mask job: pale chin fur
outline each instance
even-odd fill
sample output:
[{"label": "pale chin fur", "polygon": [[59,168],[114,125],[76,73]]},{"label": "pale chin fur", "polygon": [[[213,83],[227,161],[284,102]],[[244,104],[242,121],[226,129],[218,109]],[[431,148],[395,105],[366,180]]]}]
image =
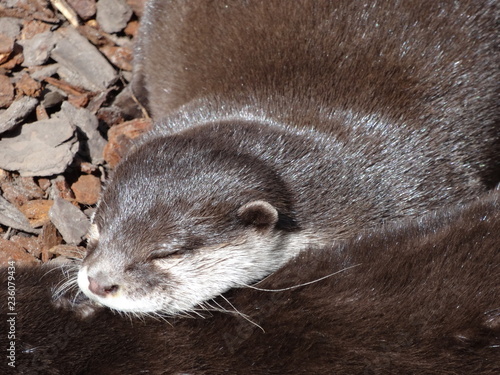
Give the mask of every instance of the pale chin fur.
[{"label": "pale chin fur", "polygon": [[157,311],[161,309],[161,306],[155,305],[153,301],[144,298],[138,299],[131,299],[122,293],[124,292],[119,292],[115,295],[105,298],[103,298],[93,293],[89,289],[89,283],[86,265],[79,270],[77,278],[78,285],[81,291],[90,299],[102,305],[118,311],[133,313],[147,313]]},{"label": "pale chin fur", "polygon": [[[139,296],[127,296],[127,288],[123,288],[115,295],[104,298],[94,294],[89,289],[87,266],[83,266],[78,273],[78,284],[83,293],[93,300],[114,310],[136,314],[150,314],[175,315],[198,310],[196,306],[208,301],[234,287],[243,287],[259,280],[275,271],[311,243],[313,238],[304,234],[298,234],[285,237],[263,238],[258,235],[250,236],[239,244],[218,247],[217,249],[200,251],[195,255],[177,259],[158,259],[154,261],[159,270],[167,273],[172,286],[168,291],[164,291],[156,289],[145,295]],[[283,248],[287,248],[286,253],[279,255]]]}]

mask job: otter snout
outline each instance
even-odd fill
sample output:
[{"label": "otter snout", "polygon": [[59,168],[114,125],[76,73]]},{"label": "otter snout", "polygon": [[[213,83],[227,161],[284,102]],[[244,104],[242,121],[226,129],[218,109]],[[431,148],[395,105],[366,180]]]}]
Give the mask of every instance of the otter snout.
[{"label": "otter snout", "polygon": [[118,290],[119,286],[115,284],[103,283],[89,276],[88,278],[89,284],[88,288],[92,292],[97,295],[104,297],[111,294],[115,294]]},{"label": "otter snout", "polygon": [[103,298],[105,298],[117,295],[121,287],[104,274],[102,272],[95,275],[89,276],[87,267],[83,267],[78,274],[78,284],[81,290],[89,297],[93,299],[97,296]]},{"label": "otter snout", "polygon": [[77,280],[79,288],[87,297],[96,302],[112,309],[127,312],[148,312],[160,310],[161,306],[147,293],[141,293],[137,291],[132,280],[127,280],[117,274],[105,266],[106,271],[96,270],[94,266],[85,265],[79,270]]}]

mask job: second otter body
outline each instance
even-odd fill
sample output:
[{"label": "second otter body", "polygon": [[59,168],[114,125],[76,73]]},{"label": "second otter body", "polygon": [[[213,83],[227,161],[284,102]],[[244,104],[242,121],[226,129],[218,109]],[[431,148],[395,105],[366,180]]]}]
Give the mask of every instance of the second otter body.
[{"label": "second otter body", "polygon": [[[500,196],[498,192],[469,205],[444,210],[438,214],[409,222],[383,226],[344,243],[321,249],[306,250],[258,285],[258,290],[243,288],[230,291],[218,300],[228,311],[205,313],[205,319],[165,318],[170,324],[161,319],[125,319],[104,309],[82,321],[74,313],[54,306],[52,290],[67,277],[56,268],[16,269],[16,374],[114,374],[181,374],[204,375],[237,374],[243,375],[350,374],[500,374],[500,285],[497,280],[500,269]],[[75,302],[71,293],[56,300],[56,305],[68,306],[66,298],[77,311],[85,301]],[[0,288],[0,309],[7,312],[8,290]],[[1,343],[7,349],[8,318],[6,320]],[[13,373],[4,359],[0,369],[5,374]],[[7,270],[0,268],[0,279],[7,280]]]},{"label": "second otter body", "polygon": [[186,311],[232,287],[248,285],[274,271],[306,247],[322,246],[393,219],[420,215],[446,204],[469,200],[498,182],[499,134],[497,100],[499,73],[496,23],[499,13],[496,1],[427,2],[371,1],[242,1],[226,2],[152,1],[147,5],[136,56],[134,92],[155,117],[155,128],[117,168],[104,193],[96,213],[88,254],[77,279],[83,292],[99,302],[120,311],[176,313]]}]

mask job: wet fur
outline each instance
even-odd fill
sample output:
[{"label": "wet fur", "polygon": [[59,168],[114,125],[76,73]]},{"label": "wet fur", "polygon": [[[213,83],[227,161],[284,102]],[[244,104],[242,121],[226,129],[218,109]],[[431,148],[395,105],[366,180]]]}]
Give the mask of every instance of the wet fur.
[{"label": "wet fur", "polygon": [[[132,374],[146,372],[153,374],[334,374],[499,374],[500,367],[500,192],[495,192],[468,206],[461,206],[416,220],[397,223],[378,230],[365,233],[350,241],[320,250],[306,251],[259,284],[257,288],[276,289],[292,287],[338,271],[343,271],[329,278],[305,286],[277,292],[265,292],[249,288],[233,290],[216,301],[234,312],[229,302],[254,323],[234,313],[205,312],[206,319],[171,318],[166,321],[149,319],[126,319],[105,309],[82,321],[71,311],[54,307],[50,295],[61,274],[57,271],[47,272],[47,268],[18,269],[16,276],[17,300],[16,353],[18,373],[28,374],[30,369],[42,374]],[[0,290],[1,311],[6,311],[6,288]],[[2,334],[2,348],[6,345]],[[7,273],[2,270],[2,281]]]},{"label": "wet fur", "polygon": [[[321,246],[395,219],[418,216],[447,204],[469,201],[499,181],[498,85],[500,78],[497,23],[499,14],[498,1],[246,1],[223,2],[149,1],[144,17],[135,60],[134,91],[155,119],[155,130],[118,166],[103,195],[94,220],[98,234],[92,238],[80,284],[89,296],[87,276],[120,293],[107,294],[100,301],[118,309],[175,313],[236,286],[254,281],[272,272],[306,247]],[[254,201],[264,201],[272,206],[253,221],[242,220],[241,208]],[[230,263],[225,252],[212,249],[239,242],[246,245],[223,247],[236,260]],[[176,268],[179,259],[190,267]],[[197,262],[209,254],[208,261]]]}]

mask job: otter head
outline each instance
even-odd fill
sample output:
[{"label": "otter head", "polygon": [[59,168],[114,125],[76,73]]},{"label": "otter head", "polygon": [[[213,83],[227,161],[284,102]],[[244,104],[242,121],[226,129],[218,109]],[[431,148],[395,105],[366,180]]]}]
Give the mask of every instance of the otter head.
[{"label": "otter head", "polygon": [[291,235],[299,229],[293,218],[291,198],[284,184],[271,168],[252,156],[241,154],[230,145],[190,137],[186,135],[172,135],[154,139],[143,144],[120,164],[106,187],[93,219],[87,255],[78,274],[78,283],[82,291],[90,298],[113,309],[126,312],[172,314],[192,310],[196,306],[234,287],[243,286],[258,280],[274,271],[298,251]]}]

